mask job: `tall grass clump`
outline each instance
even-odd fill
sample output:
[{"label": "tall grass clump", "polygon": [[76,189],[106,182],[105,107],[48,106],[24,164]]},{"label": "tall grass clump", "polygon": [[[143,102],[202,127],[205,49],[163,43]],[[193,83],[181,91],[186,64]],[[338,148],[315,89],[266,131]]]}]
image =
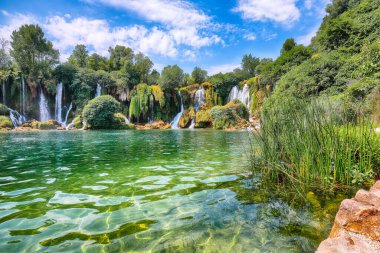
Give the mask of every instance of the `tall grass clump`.
[{"label": "tall grass clump", "polygon": [[378,136],[374,132],[371,124],[359,115],[346,117],[345,112],[340,109],[340,105],[327,102],[315,101],[305,101],[297,99],[289,99],[282,102],[276,102],[276,106],[269,105],[263,108],[261,128],[254,136],[258,144],[252,152],[252,160],[255,171],[260,173],[264,179],[275,180],[279,184],[294,183],[308,187],[316,186],[323,189],[369,183],[379,174],[379,147]]}]

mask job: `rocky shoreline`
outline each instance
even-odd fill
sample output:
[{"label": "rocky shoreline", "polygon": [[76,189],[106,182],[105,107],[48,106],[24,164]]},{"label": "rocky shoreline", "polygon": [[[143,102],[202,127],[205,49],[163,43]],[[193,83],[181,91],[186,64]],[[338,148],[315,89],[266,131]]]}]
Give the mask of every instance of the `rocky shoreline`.
[{"label": "rocky shoreline", "polygon": [[343,253],[356,252],[371,253],[380,252],[380,181],[378,181],[371,187],[370,191],[360,190],[356,193],[355,198],[343,200],[341,204],[338,212],[335,218],[334,224],[328,239],[324,240],[319,246],[317,253]]}]

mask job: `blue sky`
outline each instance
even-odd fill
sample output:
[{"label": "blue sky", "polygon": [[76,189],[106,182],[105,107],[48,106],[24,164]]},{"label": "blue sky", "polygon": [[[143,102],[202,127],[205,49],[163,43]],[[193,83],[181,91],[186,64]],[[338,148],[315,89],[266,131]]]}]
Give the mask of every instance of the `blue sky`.
[{"label": "blue sky", "polygon": [[278,56],[282,45],[286,38],[293,37],[298,43],[307,44],[316,32],[325,14],[325,7],[330,0],[141,0],[17,0],[0,0],[0,36],[9,40],[10,33],[23,24],[30,23],[39,24],[43,29],[46,35],[61,52],[61,61],[67,59],[76,44],[86,44],[90,52],[95,52],[107,56],[107,47],[119,44],[130,47],[136,52],[142,52],[150,57],[155,64],[154,68],[160,70],[165,66],[171,64],[177,64],[187,72],[198,66],[208,70],[209,74],[230,71],[239,66],[242,56],[248,53],[258,57],[267,57],[274,58]]}]

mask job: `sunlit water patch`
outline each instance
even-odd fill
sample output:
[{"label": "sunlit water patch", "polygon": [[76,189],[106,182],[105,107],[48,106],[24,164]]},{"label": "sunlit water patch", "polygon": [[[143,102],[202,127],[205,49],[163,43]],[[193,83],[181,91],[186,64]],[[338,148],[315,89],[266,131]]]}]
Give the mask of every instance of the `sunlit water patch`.
[{"label": "sunlit water patch", "polygon": [[0,252],[218,252],[313,252],[319,243],[328,234],[338,203],[345,196],[336,196],[332,199],[311,194],[308,204],[298,207],[286,199],[272,195],[269,189],[260,184],[259,178],[250,176],[246,155],[249,150],[249,139],[246,132],[190,131],[117,131],[73,132],[0,133]]}]

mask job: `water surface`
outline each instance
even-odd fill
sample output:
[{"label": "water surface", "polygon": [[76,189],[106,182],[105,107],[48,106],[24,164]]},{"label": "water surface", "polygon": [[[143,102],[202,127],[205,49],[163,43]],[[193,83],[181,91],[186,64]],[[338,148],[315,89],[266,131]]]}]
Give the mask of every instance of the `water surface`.
[{"label": "water surface", "polygon": [[313,252],[319,243],[328,233],[340,198],[329,199],[311,194],[307,205],[299,208],[283,199],[275,197],[258,179],[249,175],[246,154],[249,150],[249,140],[247,132],[195,131],[169,131],[95,131],[8,133],[0,133],[0,252]]}]

